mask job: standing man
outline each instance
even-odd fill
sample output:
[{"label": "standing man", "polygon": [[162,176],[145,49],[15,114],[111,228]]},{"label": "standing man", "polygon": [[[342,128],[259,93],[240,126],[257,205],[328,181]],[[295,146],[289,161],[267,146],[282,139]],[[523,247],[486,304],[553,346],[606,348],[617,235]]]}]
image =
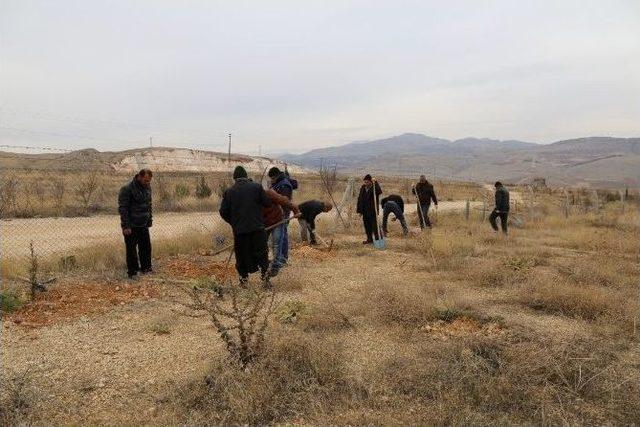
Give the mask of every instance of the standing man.
[{"label": "standing man", "polygon": [[387,229],[388,218],[391,213],[393,213],[395,218],[393,220],[397,219],[400,221],[403,231],[403,235],[406,236],[408,235],[408,228],[405,220],[404,213],[404,203],[402,197],[398,195],[390,195],[381,200],[383,211],[383,217],[382,228],[384,235],[388,235],[388,227]]},{"label": "standing man", "polygon": [[414,195],[416,195],[418,200],[417,205],[418,216],[421,229],[427,227],[431,228],[431,223],[428,214],[431,203],[432,200],[436,207],[438,203],[434,190],[433,185],[428,182],[425,175],[421,175],[418,182],[412,191]]},{"label": "standing man", "polygon": [[267,232],[271,239],[272,251],[272,259],[269,271],[269,277],[275,277],[278,273],[280,268],[284,265],[281,256],[281,246],[284,238],[282,224],[275,225],[285,220],[283,210],[288,209],[293,212],[295,217],[300,214],[297,206],[284,196],[279,194],[271,189],[265,191],[273,204],[269,207],[263,207],[262,212],[264,220],[264,224],[266,228],[274,227]]},{"label": "standing man", "polygon": [[315,220],[318,215],[323,212],[329,212],[333,207],[332,203],[315,200],[309,200],[299,205],[299,209],[301,214],[299,220],[301,238],[302,242],[309,242],[312,246],[317,244],[315,233]]},{"label": "standing man", "polygon": [[509,195],[508,191],[501,182],[497,181],[495,184],[495,207],[489,217],[490,224],[494,231],[498,233],[498,227],[496,221],[500,216],[502,232],[507,236],[508,232],[507,228],[508,224],[508,215],[510,206]]},{"label": "standing man", "polygon": [[131,182],[121,188],[119,192],[118,201],[122,232],[125,241],[127,270],[128,278],[132,280],[137,280],[137,273],[147,274],[152,272],[151,257],[151,246],[149,229],[152,225],[152,194],[150,186],[152,178],[152,171],[148,169],[142,169],[136,174]]},{"label": "standing man", "polygon": [[366,235],[366,240],[361,243],[366,244],[372,244],[374,236],[377,241],[380,238],[377,225],[377,220],[378,208],[377,201],[382,191],[377,181],[375,181],[375,186],[370,174],[366,174],[364,178],[359,194],[357,202],[357,213],[361,215]]},{"label": "standing man", "polygon": [[232,226],[234,238],[234,249],[236,260],[236,268],[240,277],[240,286],[246,286],[249,274],[260,270],[264,288],[270,286],[268,272],[269,264],[268,253],[267,234],[265,230],[263,217],[262,208],[271,206],[272,202],[260,184],[252,182],[248,177],[245,169],[241,166],[237,166],[233,173],[234,185],[225,191],[219,211],[222,218]]},{"label": "standing man", "polygon": [[[271,167],[268,172],[268,175],[271,181],[271,188],[279,194],[285,196],[291,201],[293,193],[293,185],[285,173],[281,171],[276,167]],[[278,257],[285,266],[288,261],[289,248],[288,237],[288,223],[285,223],[280,226],[283,229],[279,231],[282,233],[282,243],[280,246],[280,252]],[[284,218],[287,219],[290,215],[290,209],[285,207],[283,210]]]}]

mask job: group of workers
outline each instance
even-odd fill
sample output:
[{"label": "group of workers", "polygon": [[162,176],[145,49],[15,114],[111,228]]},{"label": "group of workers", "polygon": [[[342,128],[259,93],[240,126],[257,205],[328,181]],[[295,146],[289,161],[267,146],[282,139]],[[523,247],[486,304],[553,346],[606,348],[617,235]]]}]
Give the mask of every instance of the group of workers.
[{"label": "group of workers", "polygon": [[[234,184],[224,192],[219,211],[223,220],[230,224],[233,232],[236,267],[242,287],[247,285],[250,273],[259,272],[264,287],[271,288],[270,280],[288,263],[289,253],[288,224],[294,217],[299,223],[301,240],[316,246],[315,220],[318,215],[332,210],[333,205],[327,201],[311,200],[298,204],[293,202],[293,194],[299,184],[286,172],[274,166],[267,171],[271,186],[265,190],[261,184],[253,181],[242,166],[237,166],[233,172]],[[125,242],[128,277],[135,281],[139,274],[147,274],[152,272],[149,228],[152,224],[152,198],[150,184],[153,175],[151,170],[143,169],[136,174],[133,180],[121,188],[118,199],[121,227]],[[393,213],[392,221],[399,220],[404,236],[408,235],[409,231],[404,213],[405,203],[401,196],[392,194],[380,199],[383,192],[378,182],[368,174],[364,177],[357,201],[357,212],[362,218],[366,239],[361,243],[371,244],[388,234],[388,218]],[[422,175],[411,191],[416,198],[416,205],[420,227],[424,229],[433,227],[428,217],[431,204],[438,205],[433,185]],[[506,234],[509,208],[509,192],[500,182],[495,182],[495,208],[489,218],[493,230],[498,232],[497,217],[501,220],[502,231]],[[380,207],[383,213],[381,227],[378,221]],[[269,241],[271,245],[271,261],[269,257]]]}]

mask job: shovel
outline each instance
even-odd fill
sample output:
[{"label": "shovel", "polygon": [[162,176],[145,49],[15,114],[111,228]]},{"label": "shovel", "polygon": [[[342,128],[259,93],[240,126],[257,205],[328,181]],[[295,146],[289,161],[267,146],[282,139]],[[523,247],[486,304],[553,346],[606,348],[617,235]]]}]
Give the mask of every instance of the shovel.
[{"label": "shovel", "polygon": [[376,228],[378,232],[379,239],[375,239],[375,234],[374,237],[373,244],[374,248],[379,249],[386,249],[386,244],[385,240],[384,235],[378,221],[378,196],[376,190],[376,186],[377,182],[374,178],[373,182],[372,191],[373,191],[375,207],[374,207],[376,215],[375,216],[376,224]]}]

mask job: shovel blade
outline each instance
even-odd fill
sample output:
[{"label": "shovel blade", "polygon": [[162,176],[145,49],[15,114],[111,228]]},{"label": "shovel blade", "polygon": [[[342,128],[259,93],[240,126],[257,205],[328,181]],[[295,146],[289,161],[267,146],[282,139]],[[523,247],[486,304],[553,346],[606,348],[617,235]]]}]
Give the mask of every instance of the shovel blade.
[{"label": "shovel blade", "polygon": [[386,246],[384,237],[380,239],[377,239],[379,240],[374,239],[373,244],[374,248],[379,249],[385,249]]}]

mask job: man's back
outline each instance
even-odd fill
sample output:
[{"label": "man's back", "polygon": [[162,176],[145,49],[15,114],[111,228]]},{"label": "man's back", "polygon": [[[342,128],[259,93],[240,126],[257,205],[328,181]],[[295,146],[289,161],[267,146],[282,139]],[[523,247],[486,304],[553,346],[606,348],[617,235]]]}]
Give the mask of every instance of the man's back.
[{"label": "man's back", "polygon": [[239,178],[234,185],[225,192],[220,208],[220,213],[223,219],[231,225],[235,234],[240,234],[253,232],[264,228],[262,212],[262,207],[266,207],[271,206],[271,201],[264,190],[261,185],[253,182],[246,178]]},{"label": "man's back", "polygon": [[509,193],[505,186],[501,186],[496,188],[495,197],[495,206],[497,210],[501,211],[508,212],[510,207]]},{"label": "man's back", "polygon": [[386,197],[381,200],[381,203],[384,209],[385,204],[390,201],[395,203],[399,208],[401,212],[404,212],[404,202],[401,196],[393,194]]},{"label": "man's back", "polygon": [[324,210],[324,206],[323,202],[316,200],[310,200],[300,204],[298,207],[302,215],[302,218],[309,222],[313,222],[316,216],[320,214]]}]

